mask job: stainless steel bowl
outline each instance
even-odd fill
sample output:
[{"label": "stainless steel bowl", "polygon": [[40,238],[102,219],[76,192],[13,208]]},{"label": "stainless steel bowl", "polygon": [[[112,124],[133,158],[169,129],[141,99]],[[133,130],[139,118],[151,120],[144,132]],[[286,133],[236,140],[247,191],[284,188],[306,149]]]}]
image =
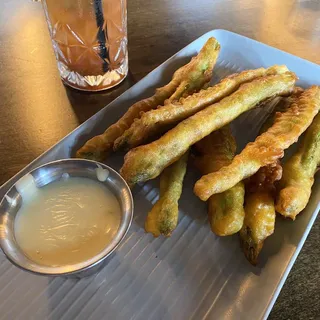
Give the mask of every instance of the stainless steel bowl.
[{"label": "stainless steel bowl", "polygon": [[[101,163],[93,161],[81,159],[64,159],[45,164],[29,172],[34,177],[37,187],[41,187],[59,179],[63,179],[68,175],[71,177],[83,177],[99,181],[107,186],[114,194],[118,199],[121,209],[122,215],[119,229],[111,243],[107,245],[103,251],[94,257],[83,262],[72,265],[57,267],[51,267],[38,264],[28,258],[19,247],[15,239],[14,230],[14,221],[17,213],[21,205],[22,199],[15,186],[15,184],[6,194],[0,204],[0,244],[3,251],[9,260],[14,264],[22,269],[39,275],[54,276],[74,276],[81,277],[89,275],[95,272],[102,267],[105,260],[117,247],[125,236],[131,224],[133,213],[133,201],[130,189],[122,177],[113,169]],[[97,170],[106,170],[101,173],[108,173],[102,179],[98,180],[97,174]]]}]

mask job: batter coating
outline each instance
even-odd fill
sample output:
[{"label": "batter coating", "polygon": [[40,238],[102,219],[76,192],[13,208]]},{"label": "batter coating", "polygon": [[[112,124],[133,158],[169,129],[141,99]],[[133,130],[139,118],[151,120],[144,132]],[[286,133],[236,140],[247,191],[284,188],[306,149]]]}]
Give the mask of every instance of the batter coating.
[{"label": "batter coating", "polygon": [[160,177],[160,195],[159,199],[148,214],[145,225],[146,232],[150,232],[157,238],[159,235],[170,236],[176,227],[178,222],[178,215],[179,211],[178,204],[182,191],[183,181],[186,171],[189,151],[177,161],[163,171]]},{"label": "batter coating", "polygon": [[[278,75],[272,75],[259,78],[243,85],[234,93],[217,103],[210,106],[181,122],[175,127],[162,136],[161,138],[149,144],[138,147],[128,152],[125,157],[125,161],[120,173],[130,185],[157,177],[165,168],[178,159],[188,150],[190,146],[199,141],[212,132],[221,128],[236,118],[244,112],[253,108],[258,104],[267,99],[275,96],[288,94],[292,91],[296,78],[295,73],[288,72]],[[228,190],[231,186],[222,191]]]},{"label": "batter coating", "polygon": [[[208,209],[209,221],[212,232],[220,236],[225,236],[237,233],[242,228],[244,217],[244,211],[243,207],[244,201],[244,184],[240,181],[236,186],[222,193],[211,196],[208,200]],[[236,142],[231,132],[229,125],[228,125],[210,134],[210,135],[195,144],[196,155],[195,164],[202,174],[207,174],[218,170],[222,167],[229,164],[232,160],[236,151]]]},{"label": "batter coating", "polygon": [[281,114],[275,119],[275,123],[264,133],[257,137],[255,141],[248,144],[240,154],[235,157],[230,165],[225,167],[218,171],[202,177],[195,185],[195,192],[204,202],[213,194],[222,192],[229,189],[240,181],[251,176],[255,173],[262,167],[273,163],[278,159],[283,157],[284,150],[297,141],[299,137],[308,127],[311,123],[313,119],[320,109],[320,86],[313,86],[301,94],[299,98],[291,104],[289,109],[285,112]]},{"label": "batter coating", "polygon": [[295,220],[296,216],[305,208],[309,200],[311,193],[311,189],[314,182],[314,176],[320,163],[320,113],[314,119],[311,125],[307,130],[305,135],[302,140],[298,150],[285,164],[283,170],[283,176],[279,184],[280,190],[276,204],[276,210],[285,217],[289,217],[293,220]]},{"label": "batter coating", "polygon": [[102,134],[92,138],[81,148],[77,152],[76,156],[79,158],[85,158],[99,161],[104,160],[113,147],[114,141],[124,133],[129,128],[136,118],[139,118],[141,112],[145,112],[155,108],[160,105],[177,100],[184,96],[198,91],[210,82],[212,76],[212,72],[220,51],[220,46],[218,42],[215,38],[209,38],[208,40],[197,56],[193,58],[188,64],[182,67],[175,72],[171,81],[163,87],[157,89],[153,96],[138,102],[131,106],[128,110],[117,122],[112,125]]},{"label": "batter coating", "polygon": [[238,89],[240,85],[253,80],[259,77],[274,74],[280,74],[288,71],[287,66],[274,66],[267,69],[263,68],[252,70],[247,70],[238,74],[234,74],[223,79],[217,84],[187,97],[150,111],[142,114],[140,118],[135,120],[129,129],[128,129],[115,141],[114,150],[123,149],[130,149],[138,146],[146,142],[152,138],[164,132],[181,121],[193,115],[208,106],[219,101],[223,98],[231,94]]},{"label": "batter coating", "polygon": [[[240,240],[241,246],[246,257],[251,264],[256,265],[259,254],[267,237],[273,234],[275,226],[276,215],[274,202],[275,194],[275,182],[281,179],[282,173],[282,169],[279,159],[276,162],[261,168],[252,176],[246,181],[245,206],[245,217],[243,226],[240,232]],[[301,94],[303,90],[297,87],[294,94],[288,98],[284,98],[280,99],[272,112],[261,127],[260,134],[261,134],[270,128],[273,124],[279,112],[285,112],[293,101],[295,99]]]}]

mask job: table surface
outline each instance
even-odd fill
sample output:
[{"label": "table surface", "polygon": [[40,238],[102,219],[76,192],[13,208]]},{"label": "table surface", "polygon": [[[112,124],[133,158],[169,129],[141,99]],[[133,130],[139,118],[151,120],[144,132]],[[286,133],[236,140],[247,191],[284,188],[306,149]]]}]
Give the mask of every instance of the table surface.
[{"label": "table surface", "polygon": [[[93,94],[83,93],[64,87],[59,77],[44,16],[41,5],[27,0],[1,0],[0,5],[0,111],[0,185],[71,131],[176,52],[201,35],[212,29],[226,29],[252,38],[314,62],[320,64],[320,0],[266,0],[262,1],[248,0],[170,0],[154,1],[132,0],[128,1],[128,28],[130,73],[127,79],[115,89],[106,92]],[[320,237],[319,218],[315,223],[268,319],[315,319],[320,313]]]}]

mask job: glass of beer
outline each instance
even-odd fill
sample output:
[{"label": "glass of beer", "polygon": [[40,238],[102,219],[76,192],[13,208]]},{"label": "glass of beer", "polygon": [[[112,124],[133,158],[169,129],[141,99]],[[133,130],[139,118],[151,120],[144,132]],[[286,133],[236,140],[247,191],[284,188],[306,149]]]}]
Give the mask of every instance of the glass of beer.
[{"label": "glass of beer", "polygon": [[63,81],[68,85],[74,88],[87,91],[98,91],[107,89],[115,86],[121,82],[126,76],[128,72],[127,31],[127,9],[126,0],[42,0],[43,5],[60,74]]}]

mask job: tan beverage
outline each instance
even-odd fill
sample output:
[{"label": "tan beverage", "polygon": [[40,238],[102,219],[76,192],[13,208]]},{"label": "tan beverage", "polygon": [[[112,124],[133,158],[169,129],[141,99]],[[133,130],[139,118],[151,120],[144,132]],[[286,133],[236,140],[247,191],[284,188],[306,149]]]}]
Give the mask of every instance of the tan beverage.
[{"label": "tan beverage", "polygon": [[96,91],[110,88],[118,84],[126,77],[128,70],[127,37],[127,23],[126,0],[42,0],[60,73],[63,81],[70,86],[81,90]]}]

